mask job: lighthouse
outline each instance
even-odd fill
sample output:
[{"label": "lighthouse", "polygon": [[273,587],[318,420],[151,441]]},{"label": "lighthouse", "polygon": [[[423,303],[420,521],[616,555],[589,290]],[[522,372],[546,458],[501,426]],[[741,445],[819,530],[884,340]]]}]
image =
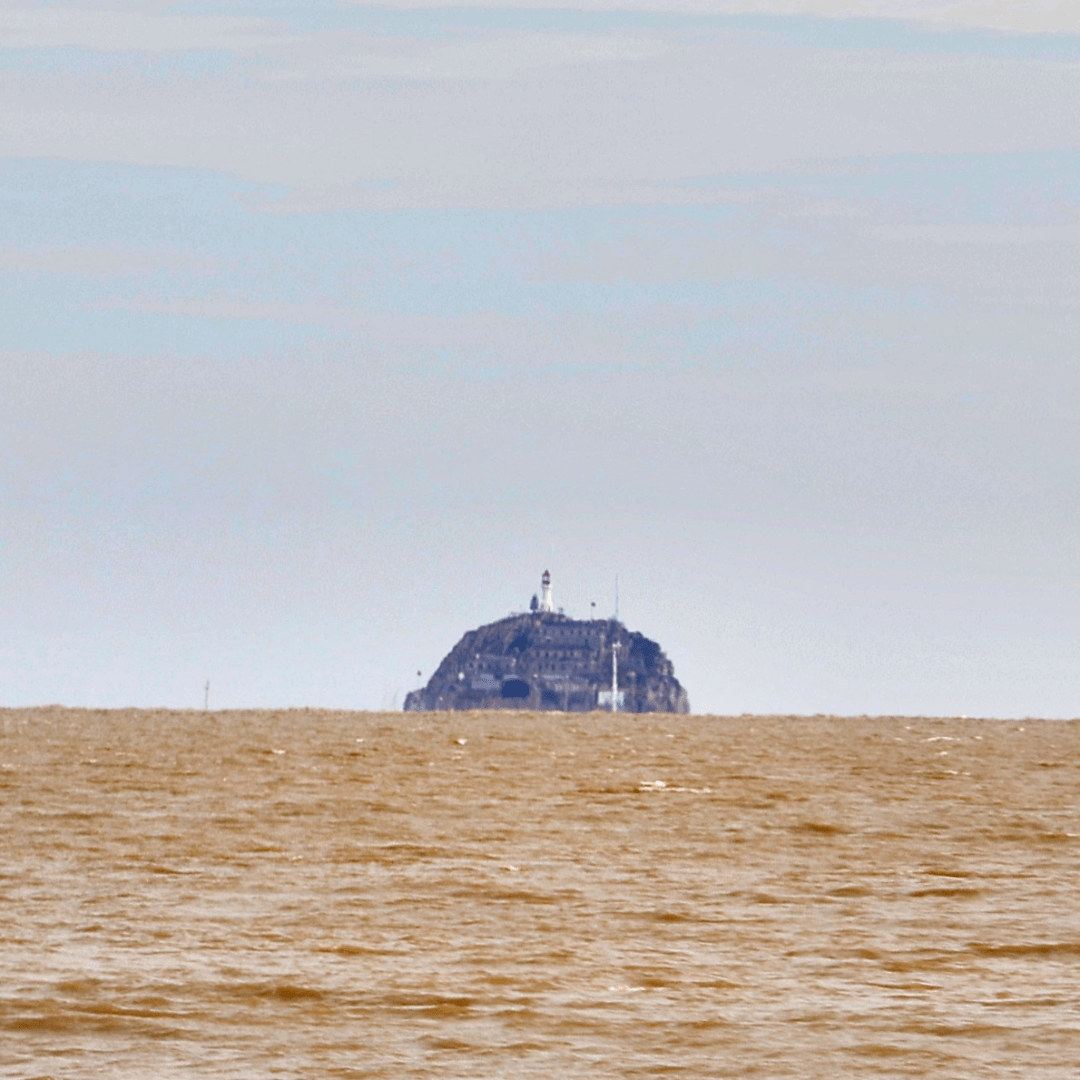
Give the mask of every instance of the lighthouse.
[{"label": "lighthouse", "polygon": [[551,576],[548,570],[545,570],[542,577],[542,590],[539,608],[540,612],[555,612],[552,596]]}]

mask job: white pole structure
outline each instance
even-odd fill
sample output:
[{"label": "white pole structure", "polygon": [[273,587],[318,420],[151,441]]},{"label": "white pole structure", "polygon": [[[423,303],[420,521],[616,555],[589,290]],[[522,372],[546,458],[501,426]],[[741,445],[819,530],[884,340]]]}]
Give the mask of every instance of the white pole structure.
[{"label": "white pole structure", "polygon": [[211,681],[207,680],[205,685],[204,692],[204,711],[208,711],[209,701],[210,682]]},{"label": "white pole structure", "polygon": [[541,599],[539,609],[544,612],[555,612],[552,594],[551,576],[548,570],[545,570],[542,577],[542,588]]},{"label": "white pole structure", "polygon": [[611,712],[618,712],[617,693],[617,657],[620,644],[617,640],[612,647],[612,689]]}]

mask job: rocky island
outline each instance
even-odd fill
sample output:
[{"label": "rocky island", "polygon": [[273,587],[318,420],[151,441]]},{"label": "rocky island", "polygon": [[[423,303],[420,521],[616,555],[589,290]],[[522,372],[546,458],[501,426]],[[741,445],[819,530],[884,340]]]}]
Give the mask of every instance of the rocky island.
[{"label": "rocky island", "polygon": [[688,695],[674,675],[673,666],[657,643],[639,633],[629,631],[616,619],[575,620],[553,609],[550,574],[544,571],[541,600],[533,596],[532,609],[468,631],[444,659],[425,687],[409,693],[404,704],[405,711],[511,709],[584,712],[603,708],[636,713],[660,712],[689,713]]}]

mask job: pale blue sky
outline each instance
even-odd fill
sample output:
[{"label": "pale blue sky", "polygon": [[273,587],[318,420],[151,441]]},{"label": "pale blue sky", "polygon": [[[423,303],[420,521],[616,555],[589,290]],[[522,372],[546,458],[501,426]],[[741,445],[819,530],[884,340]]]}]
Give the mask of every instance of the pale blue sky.
[{"label": "pale blue sky", "polygon": [[394,706],[468,628],[525,605],[546,566],[569,614],[610,613],[618,572],[624,622],[663,643],[697,710],[1080,716],[1080,435],[1080,13],[1064,3],[754,2],[374,7],[316,2],[0,4],[0,669],[1,703],[200,706],[207,677],[215,705]]}]

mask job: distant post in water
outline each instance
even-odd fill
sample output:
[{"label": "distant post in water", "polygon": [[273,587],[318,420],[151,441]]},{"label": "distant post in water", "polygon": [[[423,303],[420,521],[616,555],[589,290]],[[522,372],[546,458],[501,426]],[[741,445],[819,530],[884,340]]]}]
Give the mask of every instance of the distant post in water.
[{"label": "distant post in water", "polygon": [[208,679],[205,684],[204,691],[204,711],[208,711],[209,703],[210,682]]}]

